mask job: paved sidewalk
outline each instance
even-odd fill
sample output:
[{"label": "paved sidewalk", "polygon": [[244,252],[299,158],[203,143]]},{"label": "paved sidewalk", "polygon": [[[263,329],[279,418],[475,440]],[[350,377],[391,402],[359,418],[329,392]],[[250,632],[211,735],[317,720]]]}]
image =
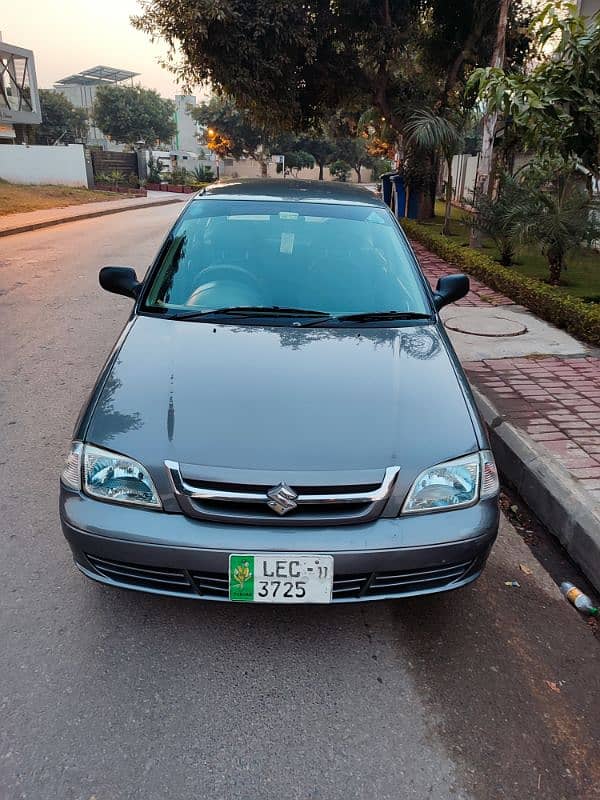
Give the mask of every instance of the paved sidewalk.
[{"label": "paved sidewalk", "polygon": [[[471,307],[458,313],[450,307],[442,312],[445,322],[458,317],[472,333],[448,331],[471,383],[478,392],[483,416],[492,427],[492,441],[500,446],[499,463],[509,481],[517,486],[534,511],[559,538],[595,584],[600,589],[600,354],[531,314],[505,297],[472,278],[470,294],[456,305]],[[433,288],[441,275],[460,271],[417,243],[412,243],[426,276]],[[495,337],[483,334],[484,323],[492,320],[523,323],[524,334]]]},{"label": "paved sidewalk", "polygon": [[[470,278],[471,290],[467,296],[453,305],[472,307],[514,305],[512,300],[496,292],[475,279]],[[429,251],[423,246],[416,242],[410,242],[432,287],[435,288],[438,279],[444,275],[456,273],[460,271]]]},{"label": "paved sidewalk", "polygon": [[541,444],[592,496],[600,505],[600,358],[591,356],[582,358],[541,357],[492,360],[480,362],[466,362],[464,366],[471,382],[493,401],[495,406],[515,425],[523,429],[532,440]]},{"label": "paved sidewalk", "polygon": [[12,214],[0,217],[0,237],[29,231],[64,223],[149,207],[188,201],[191,195],[160,192],[148,192],[147,197],[131,198],[87,203],[28,212]]}]

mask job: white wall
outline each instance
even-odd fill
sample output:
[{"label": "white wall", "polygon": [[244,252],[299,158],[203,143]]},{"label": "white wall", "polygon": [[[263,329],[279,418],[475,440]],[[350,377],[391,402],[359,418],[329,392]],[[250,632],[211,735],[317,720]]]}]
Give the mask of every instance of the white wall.
[{"label": "white wall", "polygon": [[[462,154],[454,156],[452,165],[453,179],[453,197],[456,202],[461,203],[464,201],[468,203],[472,201],[478,163],[479,159],[479,155],[474,155]],[[445,164],[442,173],[442,180],[445,181],[447,177],[447,169]]]},{"label": "white wall", "polygon": [[28,184],[49,184],[88,187],[83,145],[73,144],[66,146],[50,146],[0,145],[0,178],[13,182]]},{"label": "white wall", "polygon": [[[244,160],[220,159],[220,174],[224,177],[237,177],[244,178],[263,177],[260,162],[249,158]],[[299,180],[317,180],[319,176],[319,169],[316,165],[314,168],[300,170],[298,176]],[[269,162],[267,166],[267,178],[283,178],[283,174],[278,172],[276,163]],[[361,168],[361,179],[363,183],[371,180],[371,169]],[[335,180],[329,171],[328,167],[324,168],[324,180],[329,181]],[[348,181],[354,183],[358,181],[356,171],[352,169]],[[211,167],[216,173],[216,165],[213,161]],[[295,170],[293,176],[287,176],[296,178]]]}]

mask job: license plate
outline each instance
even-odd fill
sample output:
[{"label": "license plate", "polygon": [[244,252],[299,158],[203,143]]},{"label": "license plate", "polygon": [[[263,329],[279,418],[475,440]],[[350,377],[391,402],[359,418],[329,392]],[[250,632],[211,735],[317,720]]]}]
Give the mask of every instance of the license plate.
[{"label": "license plate", "polygon": [[333,580],[333,557],[325,555],[285,554],[231,554],[229,558],[229,599],[233,601],[272,603],[331,603]]}]

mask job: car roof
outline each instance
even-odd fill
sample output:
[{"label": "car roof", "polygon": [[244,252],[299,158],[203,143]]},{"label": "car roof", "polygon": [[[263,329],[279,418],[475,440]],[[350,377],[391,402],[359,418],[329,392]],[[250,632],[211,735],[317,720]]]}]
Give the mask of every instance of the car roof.
[{"label": "car roof", "polygon": [[225,179],[209,185],[196,195],[195,199],[220,198],[243,200],[310,202],[316,203],[362,205],[385,207],[381,200],[371,191],[361,186],[339,182],[329,182],[314,180],[276,179],[260,179]]}]

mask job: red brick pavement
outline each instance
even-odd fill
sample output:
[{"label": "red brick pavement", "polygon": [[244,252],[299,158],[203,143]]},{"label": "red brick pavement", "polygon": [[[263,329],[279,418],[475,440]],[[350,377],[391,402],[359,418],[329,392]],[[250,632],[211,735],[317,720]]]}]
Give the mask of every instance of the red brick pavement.
[{"label": "red brick pavement", "polygon": [[[550,454],[600,502],[600,357],[539,356],[487,360],[463,364],[471,382],[490,398],[501,414],[505,415],[508,421],[525,431],[533,440],[548,450]],[[440,276],[458,272],[458,270],[414,241],[412,245],[428,280],[433,287]],[[512,300],[471,279],[471,290],[468,296],[456,304],[465,306],[510,305]]]},{"label": "red brick pavement", "polygon": [[549,450],[552,455],[600,501],[600,357],[573,357],[539,356],[522,358],[508,358],[465,363],[464,366],[471,382],[493,401],[500,412],[512,423],[524,429],[531,438]]},{"label": "red brick pavement", "polygon": [[[453,267],[439,257],[433,254],[417,242],[411,242],[413,249],[430,284],[434,288],[440,276],[459,272],[459,270]],[[471,278],[471,290],[467,296],[456,303],[456,305],[473,307],[508,305],[515,304],[512,300],[498,293],[476,280]]]}]

